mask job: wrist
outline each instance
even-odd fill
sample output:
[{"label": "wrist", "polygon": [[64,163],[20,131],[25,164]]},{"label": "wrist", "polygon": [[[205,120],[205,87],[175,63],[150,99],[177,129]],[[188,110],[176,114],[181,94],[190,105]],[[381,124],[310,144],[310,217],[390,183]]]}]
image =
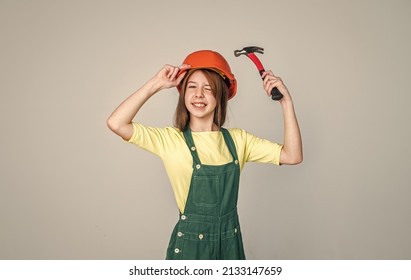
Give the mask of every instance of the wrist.
[{"label": "wrist", "polygon": [[284,95],[282,99],[279,100],[279,104],[280,102],[281,106],[285,107],[288,106],[293,106],[293,102],[292,98],[288,95]]},{"label": "wrist", "polygon": [[155,78],[151,79],[146,83],[144,87],[148,95],[149,94],[151,96],[158,92],[162,89],[161,86],[161,85]]}]

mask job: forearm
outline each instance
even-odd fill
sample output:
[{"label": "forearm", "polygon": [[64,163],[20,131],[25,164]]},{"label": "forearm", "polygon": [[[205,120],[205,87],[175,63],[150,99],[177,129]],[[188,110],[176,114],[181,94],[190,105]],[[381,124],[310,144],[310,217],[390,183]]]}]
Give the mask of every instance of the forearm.
[{"label": "forearm", "polygon": [[279,101],[283,109],[284,125],[284,144],[280,158],[280,163],[285,164],[298,164],[302,162],[303,158],[302,145],[302,141],[299,127],[292,100],[293,99],[285,97],[284,100]]},{"label": "forearm", "polygon": [[149,98],[160,90],[175,87],[182,81],[186,73],[185,72],[177,77],[177,75],[180,69],[187,69],[191,66],[184,64],[179,67],[166,64],[158,73],[143,86],[120,104],[107,120],[107,124],[110,129],[125,140],[129,140],[131,138],[133,130],[132,121],[142,106]]},{"label": "forearm", "polygon": [[107,125],[112,131],[126,140],[130,139],[132,134],[132,121],[140,109],[149,98],[156,93],[159,89],[154,80],[150,80],[144,85],[139,89],[131,95],[118,106],[110,116],[107,121]]}]

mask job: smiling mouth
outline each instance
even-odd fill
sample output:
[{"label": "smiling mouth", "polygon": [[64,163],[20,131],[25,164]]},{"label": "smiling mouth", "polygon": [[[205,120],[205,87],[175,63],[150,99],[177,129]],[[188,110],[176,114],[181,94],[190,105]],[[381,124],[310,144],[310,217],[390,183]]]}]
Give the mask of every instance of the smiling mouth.
[{"label": "smiling mouth", "polygon": [[206,106],[206,104],[204,103],[192,103],[193,106],[198,108],[202,108]]}]

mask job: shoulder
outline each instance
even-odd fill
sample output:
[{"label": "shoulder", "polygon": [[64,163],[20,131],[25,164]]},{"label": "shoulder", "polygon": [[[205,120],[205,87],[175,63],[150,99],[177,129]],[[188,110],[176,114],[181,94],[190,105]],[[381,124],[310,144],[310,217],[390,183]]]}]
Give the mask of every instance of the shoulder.
[{"label": "shoulder", "polygon": [[183,134],[179,129],[172,127],[166,127],[162,128],[158,127],[148,127],[137,123],[133,123],[133,135],[129,142],[134,144],[163,158],[173,154],[177,151],[179,151],[183,148],[185,143]]},{"label": "shoulder", "polygon": [[251,134],[246,131],[246,130],[239,128],[227,128],[227,129],[231,136],[237,147],[241,147],[246,146],[250,139]]},{"label": "shoulder", "polygon": [[172,127],[153,127],[142,125],[143,124],[133,122],[133,137],[128,141],[133,143],[150,142],[164,142],[175,141],[183,138],[183,134],[178,128]]},{"label": "shoulder", "polygon": [[238,128],[226,128],[230,133],[233,136],[243,135],[247,133],[244,129]]},{"label": "shoulder", "polygon": [[160,130],[161,130],[166,134],[171,135],[169,136],[179,137],[183,137],[183,132],[179,129],[175,127],[163,127],[165,128],[160,128]]},{"label": "shoulder", "polygon": [[182,133],[178,128],[172,127],[156,127],[146,126],[142,124],[133,122],[133,127],[136,132],[141,132],[155,134],[164,135],[177,136],[182,135]]},{"label": "shoulder", "polygon": [[261,138],[252,133],[249,132],[244,129],[238,128],[229,128],[228,130],[233,139],[236,143],[241,144],[247,146],[252,146],[260,144],[264,142],[270,142],[269,140]]},{"label": "shoulder", "polygon": [[227,129],[232,137],[234,138],[232,139],[243,140],[244,140],[251,136],[252,135],[245,130],[240,128],[227,128]]}]

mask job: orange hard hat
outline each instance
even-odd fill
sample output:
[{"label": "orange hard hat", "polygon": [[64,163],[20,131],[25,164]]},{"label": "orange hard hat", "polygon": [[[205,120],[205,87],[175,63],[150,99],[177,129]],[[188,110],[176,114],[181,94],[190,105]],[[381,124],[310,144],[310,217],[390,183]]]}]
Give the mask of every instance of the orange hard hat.
[{"label": "orange hard hat", "polygon": [[[237,87],[237,82],[232,72],[228,63],[222,55],[217,52],[210,50],[200,50],[192,53],[187,56],[183,62],[183,64],[187,64],[191,66],[189,69],[183,69],[177,74],[179,75],[190,69],[209,69],[214,71],[221,75],[228,84],[229,92],[228,100],[234,97],[236,93]],[[180,93],[182,88],[178,87]]]}]

